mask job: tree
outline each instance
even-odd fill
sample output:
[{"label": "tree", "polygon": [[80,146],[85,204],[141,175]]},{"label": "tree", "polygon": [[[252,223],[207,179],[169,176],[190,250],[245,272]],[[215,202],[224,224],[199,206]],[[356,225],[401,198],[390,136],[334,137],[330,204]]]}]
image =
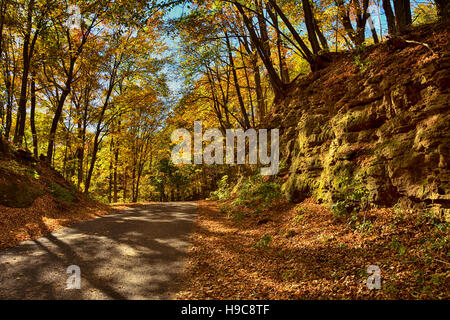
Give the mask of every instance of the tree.
[{"label": "tree", "polygon": [[393,0],[395,12],[396,29],[399,33],[403,33],[411,24],[412,23],[411,10],[410,0]]},{"label": "tree", "polygon": [[435,0],[435,2],[437,9],[438,15],[441,20],[445,21],[449,20],[450,16],[450,4],[448,0]]},{"label": "tree", "polygon": [[[13,142],[21,146],[25,130],[26,113],[27,95],[29,75],[36,44],[38,38],[40,33],[47,23],[47,14],[53,7],[53,1],[46,1],[44,8],[40,7],[36,18],[34,19],[36,7],[36,0],[29,0],[29,1],[26,7],[26,13],[25,30],[23,30],[22,60],[23,64],[21,82],[21,88],[17,114],[16,129]],[[33,24],[37,26],[33,29]]]}]

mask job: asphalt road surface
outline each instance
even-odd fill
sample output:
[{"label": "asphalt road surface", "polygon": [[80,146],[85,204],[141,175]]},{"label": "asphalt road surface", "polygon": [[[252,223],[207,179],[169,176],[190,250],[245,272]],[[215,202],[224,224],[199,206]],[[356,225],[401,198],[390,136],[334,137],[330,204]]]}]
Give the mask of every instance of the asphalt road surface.
[{"label": "asphalt road surface", "polygon": [[[41,238],[24,242],[16,247],[0,251],[0,299],[171,299],[180,288],[180,279],[186,263],[186,254],[189,244],[189,236],[196,213],[197,205],[192,202],[146,204],[109,215],[78,223]],[[68,289],[68,285],[76,288],[76,267],[66,271],[71,266],[78,266],[81,274],[80,289]]]}]

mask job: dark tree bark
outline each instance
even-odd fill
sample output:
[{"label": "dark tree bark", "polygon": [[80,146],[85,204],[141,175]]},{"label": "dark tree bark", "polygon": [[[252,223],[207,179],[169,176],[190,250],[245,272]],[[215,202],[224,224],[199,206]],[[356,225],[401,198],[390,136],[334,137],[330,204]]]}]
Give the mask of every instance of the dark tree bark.
[{"label": "dark tree bark", "polygon": [[379,42],[378,35],[376,31],[375,27],[373,23],[373,21],[370,14],[369,13],[368,20],[370,27],[373,39],[375,44],[378,44]]},{"label": "dark tree bark", "polygon": [[126,202],[127,196],[128,180],[127,169],[125,166],[122,179],[123,185],[123,202]]},{"label": "dark tree bark", "polygon": [[249,33],[251,41],[255,47],[268,73],[269,79],[273,89],[275,96],[280,96],[284,90],[284,85],[281,79],[276,71],[270,58],[267,56],[260,39],[259,39],[257,34],[250,19],[246,14],[243,8],[239,3],[235,3],[235,5],[240,14],[242,15],[244,23]]},{"label": "dark tree bark", "polygon": [[289,20],[274,0],[268,0],[270,4],[270,5],[280,17],[283,21],[286,26],[289,30],[297,43],[300,47],[305,58],[311,66],[312,65],[314,64],[313,54],[305,43],[292,25]]},{"label": "dark tree bark", "polygon": [[13,142],[18,145],[22,145],[23,138],[25,129],[26,117],[27,91],[28,87],[28,80],[31,63],[31,61],[34,51],[35,44],[38,36],[39,30],[36,30],[32,37],[32,22],[35,0],[30,0],[27,10],[27,16],[26,29],[23,40],[22,54],[23,62],[23,66],[21,82],[21,88],[17,114],[16,128],[14,137]]},{"label": "dark tree bark", "polygon": [[34,75],[32,75],[30,93],[31,97],[30,114],[30,124],[32,136],[33,149],[33,153],[36,159],[38,159],[38,141],[36,127],[35,122],[35,118],[36,96],[36,86],[35,79]]},{"label": "dark tree bark", "polygon": [[315,22],[313,21],[315,20],[313,12],[309,0],[302,0],[302,4],[305,17],[305,22],[307,30],[308,38],[312,48],[313,52],[313,54],[318,54],[321,50],[318,39],[317,39]]},{"label": "dark tree bark", "polygon": [[253,99],[252,95],[253,89],[251,86],[247,68],[243,51],[241,50],[239,51],[241,59],[245,77],[247,88],[247,93],[249,101],[251,111],[252,127],[255,127],[255,115]]},{"label": "dark tree bark", "polygon": [[49,138],[47,150],[47,160],[50,164],[53,157],[53,152],[55,144],[56,133],[59,121],[61,117],[63,108],[65,101],[71,90],[71,85],[73,77],[74,62],[70,64],[69,75],[64,89],[63,90],[59,100],[57,106],[52,122],[49,134]]},{"label": "dark tree bark", "polygon": [[114,59],[113,65],[111,70],[106,97],[99,115],[96,128],[93,145],[93,149],[90,166],[86,177],[85,188],[84,192],[86,195],[89,191],[90,185],[95,164],[99,147],[99,143],[101,142],[100,136],[102,132],[102,126],[104,117],[109,104],[110,99],[114,88],[116,84],[116,80],[118,69],[122,61],[122,56],[121,56]]},{"label": "dark tree bark", "polygon": [[[6,93],[7,95],[6,113],[5,126],[5,139],[9,141],[11,131],[12,123],[12,115],[14,95],[15,86],[15,82],[17,71],[17,69],[14,57],[13,57],[12,61],[11,60],[7,49],[5,52],[5,58],[4,63],[5,69],[4,73]],[[14,65],[11,71],[9,67],[10,62]],[[10,77],[12,72],[12,78]]]},{"label": "dark tree bark", "polygon": [[[61,117],[63,108],[67,97],[71,91],[71,86],[73,81],[74,75],[74,67],[76,62],[80,56],[92,30],[97,20],[98,16],[95,16],[92,20],[89,26],[82,36],[82,39],[79,45],[76,49],[74,53],[70,53],[69,66],[67,69],[65,85],[57,104],[57,107],[53,118],[52,123],[49,134],[49,138],[47,150],[47,160],[50,164],[53,157],[53,149],[54,149],[56,133],[59,121]],[[70,32],[66,31],[67,39],[69,43],[69,49],[72,45],[70,37]]]},{"label": "dark tree bark", "polygon": [[328,41],[327,40],[320,28],[317,20],[315,19],[314,18],[314,23],[315,31],[318,37],[321,44],[323,50],[325,51],[329,51]]},{"label": "dark tree bark", "polygon": [[229,34],[225,33],[226,43],[228,51],[229,61],[232,71],[237,95],[241,111],[244,121],[244,130],[250,128],[251,126],[245,106],[242,96],[239,83],[235,66],[231,47],[228,35]]},{"label": "dark tree bark", "polygon": [[261,78],[257,60],[257,55],[255,52],[252,56],[251,62],[253,71],[255,84],[255,88],[257,100],[257,109],[258,119],[260,124],[264,121],[265,117],[266,110],[264,97],[263,94]]},{"label": "dark tree bark", "polygon": [[434,0],[437,8],[438,15],[441,20],[446,21],[450,19],[450,2],[447,0]]},{"label": "dark tree bark", "polygon": [[118,144],[116,144],[114,154],[114,164],[113,183],[113,199],[114,203],[117,203],[118,201],[118,170],[117,172],[118,164],[119,152],[119,148]]},{"label": "dark tree bark", "polygon": [[109,178],[108,197],[108,202],[111,203],[112,203],[112,198],[113,180],[113,172],[114,166],[113,161],[114,140],[115,139],[111,138],[110,145],[110,154],[109,173]]},{"label": "dark tree bark", "polygon": [[412,22],[410,0],[393,0],[395,12],[395,18],[397,30],[400,34],[401,33],[405,32]]},{"label": "dark tree bark", "polygon": [[391,35],[395,35],[397,32],[394,13],[392,8],[390,0],[383,0],[382,4],[385,13],[388,26],[388,33]]},{"label": "dark tree bark", "polygon": [[264,52],[266,57],[271,58],[270,40],[268,35],[266,22],[263,15],[263,9],[262,4],[259,0],[255,0],[255,4],[257,13],[257,18],[259,30],[260,37],[262,45],[262,49]]},{"label": "dark tree bark", "polygon": [[6,13],[8,0],[1,0],[0,5],[0,59],[2,56],[2,52],[3,54],[2,48],[3,50],[3,33],[5,21],[5,15]]},{"label": "dark tree bark", "polygon": [[276,43],[277,45],[277,50],[279,62],[280,76],[282,80],[282,82],[286,84],[289,83],[289,74],[283,50],[282,51],[283,42],[281,37],[281,33],[278,24],[278,19],[277,14],[276,14],[272,12],[270,7],[266,9],[270,16],[272,21],[272,23],[276,31],[277,39]]},{"label": "dark tree bark", "polygon": [[79,101],[76,99],[74,99],[78,120],[77,123],[77,134],[78,146],[76,151],[77,165],[78,163],[77,174],[77,189],[81,192],[81,184],[83,180],[84,172],[84,151],[86,139],[86,135],[89,101],[89,89],[87,86],[83,91],[84,96],[81,96]]}]

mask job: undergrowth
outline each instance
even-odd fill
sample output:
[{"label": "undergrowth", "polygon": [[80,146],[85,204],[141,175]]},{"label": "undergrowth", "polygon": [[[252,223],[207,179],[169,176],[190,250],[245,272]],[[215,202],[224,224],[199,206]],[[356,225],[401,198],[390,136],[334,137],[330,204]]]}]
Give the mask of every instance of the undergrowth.
[{"label": "undergrowth", "polygon": [[73,203],[76,199],[76,197],[69,189],[65,188],[60,185],[59,184],[50,182],[48,185],[51,194],[60,202],[65,204],[69,204]]},{"label": "undergrowth", "polygon": [[223,201],[222,202],[220,209],[222,213],[239,220],[251,212],[257,214],[261,212],[272,205],[276,200],[281,199],[282,196],[280,183],[273,181],[264,181],[263,177],[259,175],[255,175],[253,176],[242,179],[236,187],[234,193],[230,190],[233,190],[228,181],[228,176],[223,176],[218,185],[218,189],[211,193],[211,199]]},{"label": "undergrowth", "polygon": [[333,212],[336,217],[340,217],[351,213],[355,213],[362,210],[366,210],[370,207],[369,196],[369,192],[362,180],[362,178],[358,177],[354,179],[348,176],[345,176],[338,179],[337,182],[336,191],[333,195],[334,201],[330,208]]}]

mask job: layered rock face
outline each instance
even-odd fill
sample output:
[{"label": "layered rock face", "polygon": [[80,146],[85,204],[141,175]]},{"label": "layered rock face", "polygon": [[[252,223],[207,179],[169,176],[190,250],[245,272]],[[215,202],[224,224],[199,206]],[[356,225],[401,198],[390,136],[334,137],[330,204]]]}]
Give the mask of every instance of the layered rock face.
[{"label": "layered rock face", "polygon": [[[333,202],[342,185],[352,180],[352,185],[367,190],[371,203],[388,207],[399,202],[433,211],[437,215],[448,220],[450,216],[450,71],[449,24],[426,26],[412,31],[404,37],[410,41],[401,45],[391,40],[360,51],[340,55],[331,66],[298,81],[280,103],[276,106],[273,118],[267,120],[271,127],[281,129],[280,149],[282,162],[282,174],[287,178],[282,188],[290,201],[299,201],[313,195],[320,201]],[[428,46],[414,42],[425,42]]]}]

